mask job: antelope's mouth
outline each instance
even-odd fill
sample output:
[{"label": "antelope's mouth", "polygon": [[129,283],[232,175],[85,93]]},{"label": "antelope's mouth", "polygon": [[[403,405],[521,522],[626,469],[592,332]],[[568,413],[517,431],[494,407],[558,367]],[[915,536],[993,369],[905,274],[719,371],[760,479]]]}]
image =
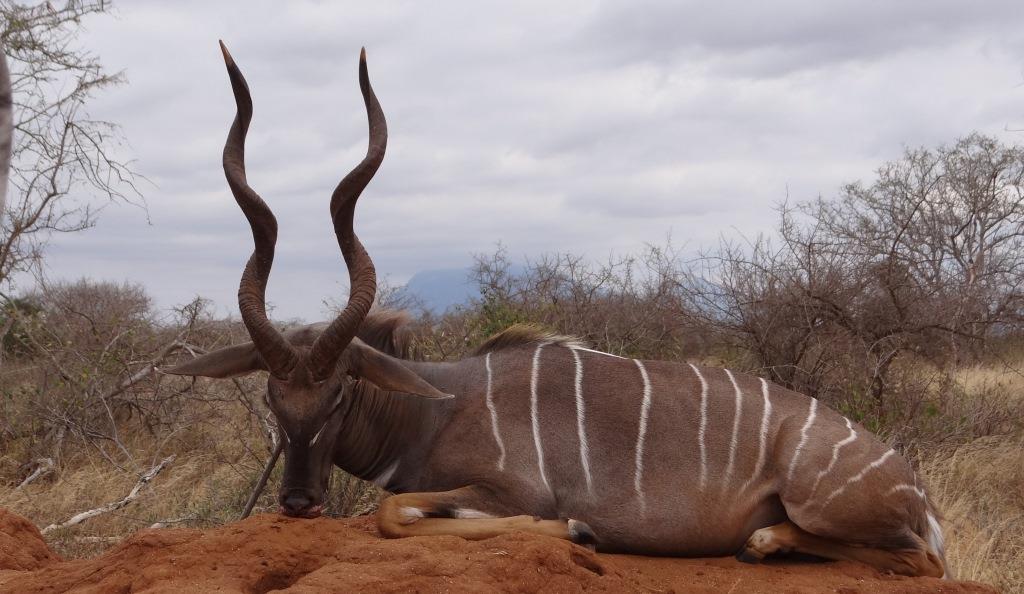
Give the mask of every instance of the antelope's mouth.
[{"label": "antelope's mouth", "polygon": [[320,504],[301,511],[293,512],[288,510],[283,506],[279,506],[279,513],[289,517],[312,519],[321,516],[324,506]]}]

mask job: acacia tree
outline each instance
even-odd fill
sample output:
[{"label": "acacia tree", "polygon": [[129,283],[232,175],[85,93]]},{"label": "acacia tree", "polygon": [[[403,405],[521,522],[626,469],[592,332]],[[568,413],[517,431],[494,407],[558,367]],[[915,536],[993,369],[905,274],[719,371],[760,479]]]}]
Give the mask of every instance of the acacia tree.
[{"label": "acacia tree", "polygon": [[[837,202],[817,201],[802,208],[820,227],[820,235],[846,247],[879,277],[887,307],[898,317],[889,324],[888,332],[927,330],[946,344],[941,348],[921,348],[952,365],[962,362],[965,347],[981,344],[992,332],[1020,322],[1024,276],[1024,149],[1006,146],[993,138],[974,133],[947,147],[907,151],[901,160],[883,165],[874,184],[848,184]],[[793,234],[797,241],[806,240],[798,232]]]},{"label": "acacia tree", "polygon": [[[917,416],[930,393],[949,394],[954,370],[978,352],[992,336],[1019,329],[1022,319],[1024,271],[1024,150],[974,133],[946,147],[907,150],[901,159],[883,165],[872,182],[847,184],[837,197],[782,207],[777,238],[772,241],[762,238],[745,245],[727,241],[703,256],[684,285],[689,312],[749,359],[750,365],[788,387],[830,400],[847,411],[858,411],[890,425]],[[927,359],[942,372],[937,390],[899,361]]]},{"label": "acacia tree", "polygon": [[106,72],[97,57],[78,45],[77,40],[84,18],[109,12],[110,2],[71,0],[59,5],[51,1],[36,5],[0,0],[0,43],[9,59],[14,112],[14,138],[7,209],[0,225],[0,291],[9,288],[14,273],[36,270],[47,241],[55,233],[77,232],[93,226],[96,220],[96,200],[118,200],[141,204],[141,197],[135,188],[136,174],[117,154],[123,138],[114,123],[91,118],[86,107],[96,92],[124,83],[122,74]]}]

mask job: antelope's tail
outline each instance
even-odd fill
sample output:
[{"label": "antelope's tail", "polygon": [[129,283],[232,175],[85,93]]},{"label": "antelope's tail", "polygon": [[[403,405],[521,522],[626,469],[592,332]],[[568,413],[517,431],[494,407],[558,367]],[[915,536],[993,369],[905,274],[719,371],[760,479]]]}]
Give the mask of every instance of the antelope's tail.
[{"label": "antelope's tail", "polygon": [[922,524],[920,536],[924,539],[931,552],[937,556],[941,562],[943,569],[943,579],[952,579],[953,576],[946,559],[945,552],[945,543],[939,520],[940,515],[930,499],[926,498],[925,520]]}]

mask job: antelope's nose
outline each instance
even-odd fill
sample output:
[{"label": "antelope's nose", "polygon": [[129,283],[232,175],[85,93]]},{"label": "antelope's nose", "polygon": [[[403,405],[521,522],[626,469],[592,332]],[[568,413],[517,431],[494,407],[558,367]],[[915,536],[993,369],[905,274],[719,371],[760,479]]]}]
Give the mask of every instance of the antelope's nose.
[{"label": "antelope's nose", "polygon": [[309,496],[301,492],[291,492],[285,497],[281,503],[282,510],[286,515],[298,517],[306,517],[310,516],[313,509],[313,501]]}]

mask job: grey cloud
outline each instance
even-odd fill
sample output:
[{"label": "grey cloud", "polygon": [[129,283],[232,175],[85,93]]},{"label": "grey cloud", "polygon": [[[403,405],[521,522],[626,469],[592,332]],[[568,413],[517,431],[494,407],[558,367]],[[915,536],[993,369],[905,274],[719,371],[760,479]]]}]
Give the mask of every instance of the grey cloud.
[{"label": "grey cloud", "polygon": [[953,39],[974,35],[1012,35],[1016,44],[1021,40],[1014,24],[1019,17],[1019,5],[1011,0],[995,1],[969,7],[958,1],[915,2],[859,1],[815,2],[789,1],[756,3],[729,1],[714,3],[645,1],[628,3],[607,3],[592,19],[582,35],[596,45],[598,40],[614,39],[615,43],[604,45],[609,55],[621,60],[665,60],[715,57],[728,69],[756,76],[783,74],[801,68],[819,68],[847,60],[874,60],[912,48],[943,46]]},{"label": "grey cloud", "polygon": [[401,283],[420,270],[463,266],[502,240],[513,256],[534,256],[545,251],[574,251],[602,260],[610,251],[629,252],[668,233],[692,249],[733,230],[749,235],[770,229],[774,203],[831,194],[844,182],[869,177],[880,162],[898,156],[903,146],[943,142],[976,129],[1017,141],[1005,127],[1024,124],[1021,65],[1024,31],[1014,3],[1002,1],[969,8],[958,2],[803,2],[696,5],[676,2],[584,3],[485,3],[162,2],[135,0],[119,4],[118,19],[93,19],[83,40],[112,69],[125,69],[131,84],[99,97],[92,114],[122,123],[139,168],[156,186],[145,188],[153,225],[133,208],[107,208],[97,229],[55,240],[49,269],[54,277],[93,276],[144,282],[164,306],[201,294],[215,298],[223,312],[233,311],[237,277],[251,249],[247,226],[226,188],[220,166],[221,147],[235,110],[215,40],[224,38],[254,89],[255,114],[247,150],[250,182],[272,206],[280,222],[280,244],[268,295],[282,318],[320,316],[324,298],[344,295],[344,271],[326,214],[333,187],[365,151],[366,123],[355,77],[359,46],[367,45],[372,80],[389,119],[389,156],[358,207],[357,228],[383,275]]}]

